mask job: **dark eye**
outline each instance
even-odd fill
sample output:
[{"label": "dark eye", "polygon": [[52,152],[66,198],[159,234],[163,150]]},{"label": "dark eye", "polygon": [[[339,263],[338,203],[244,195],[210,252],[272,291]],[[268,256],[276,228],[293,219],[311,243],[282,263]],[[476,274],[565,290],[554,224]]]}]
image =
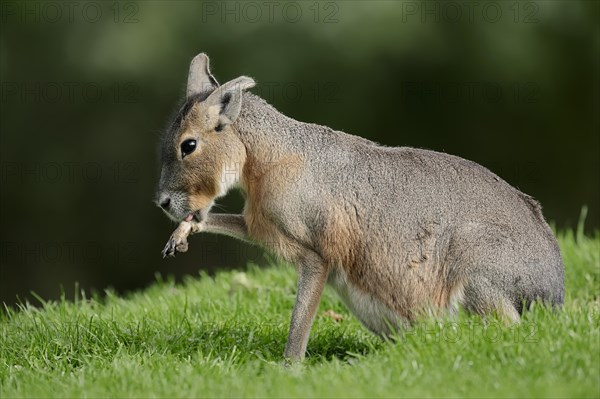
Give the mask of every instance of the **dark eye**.
[{"label": "dark eye", "polygon": [[181,148],[182,158],[191,153],[196,149],[196,145],[197,143],[195,139],[188,139],[181,144]]}]

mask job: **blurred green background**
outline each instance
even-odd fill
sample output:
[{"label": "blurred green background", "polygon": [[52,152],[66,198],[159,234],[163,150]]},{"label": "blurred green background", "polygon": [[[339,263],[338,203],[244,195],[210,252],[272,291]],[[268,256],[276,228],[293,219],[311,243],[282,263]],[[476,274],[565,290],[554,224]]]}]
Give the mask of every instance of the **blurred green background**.
[{"label": "blurred green background", "polygon": [[[190,253],[163,261],[159,253],[174,227],[152,202],[158,172],[157,143],[184,92],[189,62],[200,50],[210,55],[212,69],[220,83],[241,75],[253,76],[259,84],[254,90],[287,115],[300,120],[324,124],[392,146],[405,145],[452,153],[483,164],[512,184],[541,201],[546,218],[560,228],[575,226],[582,205],[589,205],[586,230],[599,227],[599,2],[588,1],[461,2],[369,1],[321,2],[109,1],[105,2],[1,1],[0,8],[1,137],[0,142],[1,301],[11,304],[19,298],[29,298],[31,289],[45,298],[72,295],[77,281],[82,288],[101,290],[109,285],[122,292],[149,285],[157,273],[179,276],[219,268],[242,267],[249,261],[265,262],[261,251],[228,238],[208,235],[192,237]],[[223,209],[233,212],[242,209],[239,193],[221,201]]]}]

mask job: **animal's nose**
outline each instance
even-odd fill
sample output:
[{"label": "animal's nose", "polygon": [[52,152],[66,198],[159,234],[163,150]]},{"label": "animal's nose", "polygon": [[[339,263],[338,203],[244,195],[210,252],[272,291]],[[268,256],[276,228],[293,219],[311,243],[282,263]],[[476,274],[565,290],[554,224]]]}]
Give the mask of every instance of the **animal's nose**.
[{"label": "animal's nose", "polygon": [[159,202],[160,207],[164,209],[164,210],[168,210],[171,201],[169,195],[165,193],[161,193],[159,197],[158,204]]},{"label": "animal's nose", "polygon": [[169,208],[170,202],[170,198],[167,198],[161,202],[160,205],[163,209],[167,210]]}]

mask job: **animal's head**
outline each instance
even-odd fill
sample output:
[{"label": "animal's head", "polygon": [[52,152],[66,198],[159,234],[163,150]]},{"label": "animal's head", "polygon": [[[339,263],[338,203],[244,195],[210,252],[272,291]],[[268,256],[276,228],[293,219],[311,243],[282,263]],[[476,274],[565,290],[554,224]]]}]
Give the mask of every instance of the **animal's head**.
[{"label": "animal's head", "polygon": [[204,54],[200,54],[192,60],[189,72],[185,102],[162,139],[161,148],[161,173],[156,198],[157,204],[175,221],[190,220],[194,218],[198,221],[204,220],[216,197],[224,195],[231,187],[237,184],[245,159],[245,148],[235,131],[233,125],[240,113],[242,102],[242,90],[253,87],[255,83],[251,78],[242,76],[219,86],[209,69],[209,58]]}]

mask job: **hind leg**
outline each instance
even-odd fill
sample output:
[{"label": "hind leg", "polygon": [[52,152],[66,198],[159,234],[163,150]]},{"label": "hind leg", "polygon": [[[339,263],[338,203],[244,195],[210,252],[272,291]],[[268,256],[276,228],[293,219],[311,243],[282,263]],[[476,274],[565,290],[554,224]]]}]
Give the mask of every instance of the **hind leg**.
[{"label": "hind leg", "polygon": [[507,324],[519,323],[520,319],[519,313],[510,299],[502,290],[494,286],[487,278],[481,277],[474,278],[465,285],[462,305],[470,312],[484,316],[494,313]]}]

